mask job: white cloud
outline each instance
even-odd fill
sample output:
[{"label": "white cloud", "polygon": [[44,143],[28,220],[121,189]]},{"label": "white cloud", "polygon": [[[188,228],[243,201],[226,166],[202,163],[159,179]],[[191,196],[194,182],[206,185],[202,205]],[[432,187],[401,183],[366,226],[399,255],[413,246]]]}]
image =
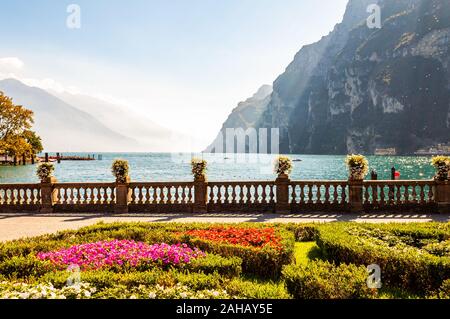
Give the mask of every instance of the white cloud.
[{"label": "white cloud", "polygon": [[0,71],[7,72],[18,70],[22,69],[24,65],[24,62],[20,59],[16,57],[3,57],[5,58],[0,58]]},{"label": "white cloud", "polygon": [[55,80],[50,78],[37,79],[35,78],[19,78],[17,79],[29,86],[36,87],[43,89],[47,91],[53,91],[59,93],[63,93],[65,92],[73,94],[77,94],[80,92],[79,91],[76,87],[72,86],[66,86]]},{"label": "white cloud", "polygon": [[0,79],[4,79],[11,78],[18,80],[29,86],[36,87],[46,90],[50,91],[54,91],[58,93],[68,92],[74,94],[80,93],[77,87],[71,86],[66,86],[56,80],[49,78],[30,78],[23,76],[23,73],[25,64],[20,58],[16,57],[5,57],[0,59]]}]

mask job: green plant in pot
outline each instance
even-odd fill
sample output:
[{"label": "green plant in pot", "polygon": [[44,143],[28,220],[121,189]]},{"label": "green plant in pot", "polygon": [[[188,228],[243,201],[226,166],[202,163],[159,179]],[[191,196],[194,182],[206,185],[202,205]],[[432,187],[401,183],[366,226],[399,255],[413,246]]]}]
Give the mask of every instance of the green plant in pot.
[{"label": "green plant in pot", "polygon": [[206,180],[207,162],[207,161],[202,159],[196,158],[192,158],[191,163],[191,170],[195,180]]},{"label": "green plant in pot", "polygon": [[348,155],[346,159],[346,164],[348,168],[349,172],[349,180],[354,181],[360,181],[364,180],[364,179],[368,173],[369,168],[369,164],[368,161],[365,156],[352,154],[353,155]]},{"label": "green plant in pot", "polygon": [[55,168],[53,164],[45,162],[46,163],[40,163],[37,167],[36,174],[41,181],[42,182],[47,182],[47,183],[52,181],[53,175]]},{"label": "green plant in pot", "polygon": [[292,159],[286,156],[278,156],[275,160],[274,167],[274,171],[279,177],[283,176],[287,176],[292,172],[293,166],[293,164]]},{"label": "green plant in pot", "polygon": [[435,168],[436,170],[435,180],[441,181],[445,181],[449,180],[450,164],[450,157],[446,156],[436,156],[432,158],[431,163]]},{"label": "green plant in pot", "polygon": [[116,182],[120,183],[124,183],[128,182],[129,178],[129,166],[128,161],[119,159],[118,159],[113,162],[113,163],[111,168],[113,176],[116,178]]}]

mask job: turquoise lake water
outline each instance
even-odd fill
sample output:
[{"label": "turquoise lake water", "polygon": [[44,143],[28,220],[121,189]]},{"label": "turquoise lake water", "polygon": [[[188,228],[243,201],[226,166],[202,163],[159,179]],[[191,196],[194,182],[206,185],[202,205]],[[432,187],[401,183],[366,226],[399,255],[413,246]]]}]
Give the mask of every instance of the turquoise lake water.
[{"label": "turquoise lake water", "polygon": [[[110,169],[112,161],[119,158],[128,160],[130,165],[130,174],[133,181],[192,181],[190,170],[190,160],[193,154],[141,153],[95,153],[95,155],[102,154],[102,160],[88,161],[64,161],[60,164],[55,164],[56,168],[55,175],[59,182],[108,181],[113,181]],[[272,171],[274,155],[245,155],[201,154],[196,156],[208,160],[208,177],[209,181],[242,180],[273,180],[276,176]],[[334,180],[347,179],[347,172],[345,164],[345,156],[297,155],[291,155],[292,160],[302,160],[295,161],[291,178],[297,180]],[[430,179],[434,174],[434,170],[430,163],[430,157],[406,157],[369,156],[370,169],[376,169],[378,173],[378,179],[390,179],[391,166],[395,166],[401,173],[401,179]],[[35,165],[12,167],[0,166],[0,183],[33,183],[39,181],[35,175]],[[64,153],[64,155],[87,155],[87,153]]]}]

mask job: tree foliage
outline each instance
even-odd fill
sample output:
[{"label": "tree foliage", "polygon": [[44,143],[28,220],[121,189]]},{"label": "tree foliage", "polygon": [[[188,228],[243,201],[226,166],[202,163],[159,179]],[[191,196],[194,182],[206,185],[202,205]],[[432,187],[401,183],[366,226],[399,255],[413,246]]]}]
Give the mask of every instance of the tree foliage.
[{"label": "tree foliage", "polygon": [[7,155],[16,156],[29,155],[40,152],[43,150],[41,139],[35,132],[31,131],[32,126],[34,122],[33,117],[33,112],[20,105],[15,105],[12,100],[2,92],[0,92],[0,152],[6,153]]}]

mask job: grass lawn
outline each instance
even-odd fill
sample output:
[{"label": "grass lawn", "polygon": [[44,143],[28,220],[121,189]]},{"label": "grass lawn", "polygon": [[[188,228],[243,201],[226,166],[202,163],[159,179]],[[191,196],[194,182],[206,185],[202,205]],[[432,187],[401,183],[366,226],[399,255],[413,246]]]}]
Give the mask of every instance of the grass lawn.
[{"label": "grass lawn", "polygon": [[311,241],[313,242],[296,242],[294,248],[294,253],[295,263],[298,265],[306,265],[309,261],[317,259],[321,257],[320,250],[315,241]]},{"label": "grass lawn", "polygon": [[[100,223],[89,227],[26,239],[0,243],[0,298],[157,298],[182,299],[191,298],[312,299],[391,298],[448,298],[450,290],[450,224],[429,223],[425,224],[380,224],[376,225],[349,223],[317,224],[253,224],[249,223],[229,225],[203,224]],[[368,275],[366,266],[377,263],[381,269],[381,289],[370,288],[367,284]]]}]

